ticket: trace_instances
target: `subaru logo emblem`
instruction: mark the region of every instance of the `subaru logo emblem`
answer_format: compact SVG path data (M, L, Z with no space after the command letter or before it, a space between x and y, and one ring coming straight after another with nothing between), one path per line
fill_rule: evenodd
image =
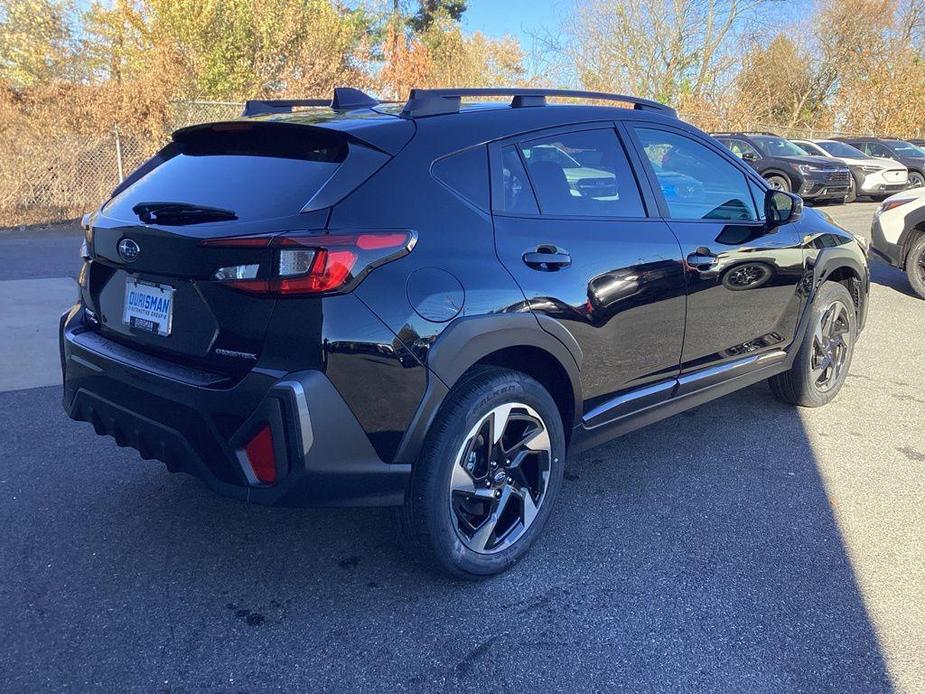
M117 248L119 256L126 262L132 262L136 260L140 253L140 248L136 241L129 238L124 238L119 241Z

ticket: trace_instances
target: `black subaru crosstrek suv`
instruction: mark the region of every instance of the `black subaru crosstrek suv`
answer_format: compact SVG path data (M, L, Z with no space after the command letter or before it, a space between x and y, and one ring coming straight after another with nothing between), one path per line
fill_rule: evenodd
M405 106L380 104L355 89L338 89L332 102L249 102L241 119L179 129L167 146L126 180L97 212L86 217L79 300L60 320L65 412L173 471L191 473L219 493L261 505L395 505L400 535L425 561L457 577L479 578L507 569L528 550L553 512L567 455L763 380L785 402L811 407L828 403L843 385L866 314L869 278L865 253L854 237L786 192L776 191L729 151L660 104L627 96L543 90L413 90ZM546 103L549 96L621 102L629 107ZM468 103L472 96L513 97L509 102Z
M800 195L803 199L816 201L833 200L844 201L850 194L851 173L846 165L830 158L811 155L792 142L771 133L756 133L733 132L711 134L741 159L749 164L767 181L771 188Z

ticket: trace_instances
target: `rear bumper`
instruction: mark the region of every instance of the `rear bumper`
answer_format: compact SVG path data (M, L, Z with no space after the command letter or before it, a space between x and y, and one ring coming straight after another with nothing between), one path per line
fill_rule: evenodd
M70 418L91 423L98 434L112 436L118 445L135 448L143 458L162 460L171 472L185 472L202 480L217 493L251 503L288 506L389 506L403 503L411 465L385 464L377 455L359 422L326 376L317 370L284 374L254 370L232 385L216 386L220 379L209 380L209 374L171 365L105 340L83 325L82 309L76 306L61 318L60 346L64 384L63 406ZM258 484L249 470L244 446L266 423L271 426L278 481L271 485Z

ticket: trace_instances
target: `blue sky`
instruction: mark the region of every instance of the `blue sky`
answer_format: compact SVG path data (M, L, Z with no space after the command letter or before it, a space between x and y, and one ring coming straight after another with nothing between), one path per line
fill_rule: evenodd
M463 26L467 32L480 31L489 36L496 37L510 34L520 39L525 47L530 46L531 34L546 31L554 31L573 7L576 0L469 0L467 10L463 17Z
M532 34L550 32L554 33L561 24L563 19L580 0L469 0L467 10L463 17L463 28L469 32L480 31L492 37L498 37L509 34L521 39L523 46L529 50ZM784 23L799 19L811 10L813 0L770 0L763 11L771 18Z

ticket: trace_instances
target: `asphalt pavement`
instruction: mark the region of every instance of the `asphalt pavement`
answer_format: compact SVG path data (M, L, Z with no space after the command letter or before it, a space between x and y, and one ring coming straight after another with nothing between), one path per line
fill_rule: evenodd
M34 354L25 367L0 356L0 680L5 691L476 691L480 692L743 691L925 691L925 391L925 303L913 297L903 274L875 261L870 318L845 387L834 404L812 411L785 407L761 384L629 435L569 461L562 496L542 539L514 571L480 584L455 583L421 570L398 550L387 510L295 510L252 507L215 496L194 478L173 474L64 417L48 335L69 300L80 237L73 225L56 229L0 232L0 336L15 321L19 337L2 343L3 354ZM867 232L874 205L862 203L825 209L853 231ZM29 281L49 279L47 296ZM9 305L18 299L33 301L28 311Z

